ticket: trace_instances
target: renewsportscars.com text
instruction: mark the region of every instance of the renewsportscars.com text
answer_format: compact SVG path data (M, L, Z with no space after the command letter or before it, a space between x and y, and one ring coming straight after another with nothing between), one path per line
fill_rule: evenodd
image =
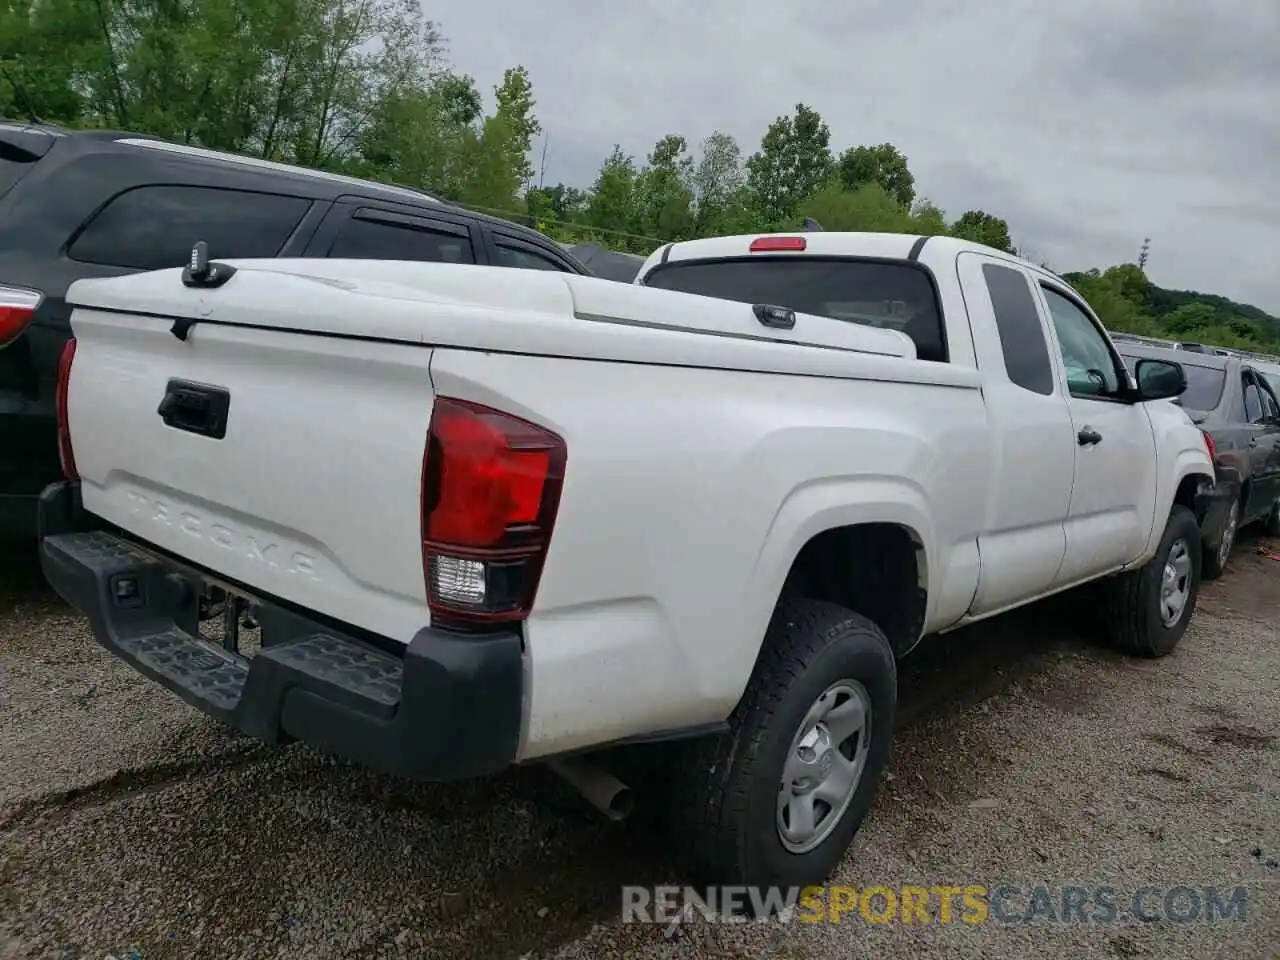
M798 888L694 887L623 887L622 922L672 924L699 918L711 922L748 922L748 913L777 922L824 923L848 922L921 924L1052 923L1201 922L1246 921L1249 895L1244 886L1145 886L1125 891L1110 885L969 885L848 886L844 885Z

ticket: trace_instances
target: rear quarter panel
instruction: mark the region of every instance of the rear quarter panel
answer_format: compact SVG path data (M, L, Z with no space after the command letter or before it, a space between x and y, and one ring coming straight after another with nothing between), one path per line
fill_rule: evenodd
M975 371L970 386L946 386L440 350L433 355L431 374L436 393L490 404L543 424L564 436L568 452L565 485L536 604L527 625L530 685L524 758L639 734L723 720L742 694L787 571L803 544L826 528L861 522L894 521L913 529L925 547L931 623L962 616L978 580L975 535L984 511L990 440Z

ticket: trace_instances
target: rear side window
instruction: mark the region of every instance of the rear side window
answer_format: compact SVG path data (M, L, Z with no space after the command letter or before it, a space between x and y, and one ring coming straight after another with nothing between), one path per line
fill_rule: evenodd
M1028 279L1021 271L994 264L983 264L983 275L991 300L1008 376L1013 383L1027 390L1048 396L1054 392L1055 380L1043 326Z
M785 257L770 259L699 261L658 266L644 281L647 286L741 302L768 304L838 320L903 331L915 342L919 359L946 363L947 353L934 286L926 271L906 264L810 257Z
M156 185L136 188L114 197L82 230L68 249L68 256L77 261L144 270L180 267L188 262L193 245L200 240L207 242L210 256L216 258L275 258L310 207L311 200L281 195L218 188L174 185Z
M476 262L468 234L451 232L446 228L434 229L425 224L361 218L357 217L350 220L344 225L328 254L330 258L419 261L474 264Z

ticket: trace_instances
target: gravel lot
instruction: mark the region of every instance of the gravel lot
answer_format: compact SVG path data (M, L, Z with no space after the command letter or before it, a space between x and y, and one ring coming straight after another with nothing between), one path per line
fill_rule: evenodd
M929 958L938 957L1280 958L1280 650L1274 626L1280 613L1280 567L1265 540L1244 536L1226 579L1206 587L1193 625L1175 656L1158 663L1130 661L1094 646L1072 626L1073 596L932 642L903 667L903 720L891 762L892 777L833 882L855 885L1111 885L1122 905L1142 886L1248 887L1246 919L1203 922L869 924L852 913L839 924L688 925L665 937L662 927L620 924L620 885L679 883L651 827L603 823L551 774L534 768L473 784L422 787L371 774L300 747L267 749L224 729L114 660L45 587L24 550L0 562L0 958L154 958L555 957Z

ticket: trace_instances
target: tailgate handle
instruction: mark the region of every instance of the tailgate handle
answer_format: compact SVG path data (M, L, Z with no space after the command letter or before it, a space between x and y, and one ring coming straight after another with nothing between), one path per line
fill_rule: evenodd
M226 432L230 400L229 391L224 388L175 379L170 379L167 384L165 394L156 412L167 426L190 433L215 439L224 439Z
M785 307L767 304L753 304L752 310L758 320L762 325L778 329L794 329L796 322L796 316L795 311Z

